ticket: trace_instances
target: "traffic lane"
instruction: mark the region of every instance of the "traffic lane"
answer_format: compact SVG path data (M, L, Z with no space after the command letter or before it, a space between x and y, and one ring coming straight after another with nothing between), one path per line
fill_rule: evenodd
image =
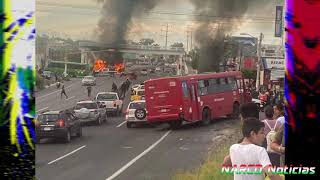
M54 145L61 142L54 141L50 140L41 140L46 144L42 145L43 144L37 145L39 151L37 151L37 157L42 157L38 160L42 160L42 162L44 162L48 161L59 154L63 154L64 152L69 150L69 145L67 145L67 150L63 149L64 145L64 144L57 146L59 148L55 149L51 146L52 145L46 143L54 143ZM47 102L53 105L51 107L50 109L53 110L59 110L74 107L75 103L73 103L70 101L64 101L63 99L63 104L59 98L58 102L55 103L51 102ZM94 94L95 94L101 91L104 91L104 86L109 84L110 88L111 86L110 84L113 80L115 83L124 81L122 80L124 79L116 79L102 78L101 85L99 82L97 87L100 87L98 88L94 88L93 93ZM123 116L121 117L108 117L108 120L107 125L112 127L116 127L119 124L125 121L124 117ZM81 143L86 143L86 139L84 136L79 143L79 138L75 138L74 141L72 145L77 146L83 144ZM127 92L126 97L124 100L124 109L126 108L130 100L129 101L130 96L130 92ZM80 93L81 94L77 94L77 98L80 99L86 98L86 93ZM85 136L87 126L83 126L83 132ZM45 153L47 151L46 146L47 148L53 151L48 151L48 153ZM43 147L44 154L42 153L42 147ZM78 91L74 91L78 93L80 92ZM77 100L75 97L73 100ZM43 154L45 155L43 156L40 155ZM78 90L81 87L79 86ZM99 127L95 127L93 128L97 128ZM90 132L89 130L89 134L90 136ZM68 102L70 103L65 103ZM50 156L47 155L49 154Z
M38 98L53 92L57 91L57 87L55 86L50 86L49 88L45 89L35 92L35 97ZM71 78L70 81L67 81L63 82L65 85L67 87L71 85L76 82L81 81L81 78Z
M59 156L59 154L63 154L73 148L83 144L87 142L87 138L86 135L90 135L90 131L88 132L89 134L87 134L86 130L87 126L83 126L83 133L84 137L80 138L74 138L72 142L68 144L67 145L53 139L42 140L42 144L38 144L36 153L37 159L40 165L51 160L55 157ZM61 100L58 97L58 100L53 102L47 102L49 103L45 105L51 107L47 109L54 110L60 110L74 107L76 103L78 100L87 98L87 94L86 92L84 93L80 91L75 91L76 94L75 94L77 98L73 98L73 101ZM97 87L100 87L98 88L94 88L92 94L95 94L101 91L106 91L102 89L104 89L105 85L109 85L111 88L110 82L111 79L106 78L103 78L101 82L99 82ZM116 127L119 123L124 121L124 117L108 117L108 119L107 126L111 126ZM112 79L114 82L123 81L120 79ZM129 101L127 97L124 102L126 103L125 106L126 106ZM56 144L59 144L56 149L55 146ZM79 85L78 90L82 87ZM42 107L37 107L37 109L41 108ZM100 128L98 127L92 127L95 128ZM50 144L53 143L52 145Z
M38 111L44 108L48 107L48 109L53 110L60 110L68 108L73 107L77 101L85 99L88 99L87 94L87 87L82 85L80 80L79 82L75 83L70 89L66 89L66 94L72 99L65 99L65 98L64 94L62 100L60 94L61 90L57 93L53 95L49 96L42 100L38 101L36 97L36 111ZM105 91L103 92L112 90L111 89L112 82L119 83L124 80L117 78L113 79L104 77L100 77L98 78L97 79L97 85L92 87L92 95L91 99L93 99L98 92Z
M83 137L79 139L77 138L69 144L69 148L64 149L64 144L60 145L56 148L55 144L52 145L48 144L42 145L37 145L37 149L36 153L37 159L37 169L41 168L41 166L63 154L68 153L68 151L76 148L82 145L90 143L92 141L94 141L91 135L92 134L90 130L91 129L95 130L92 132L96 132L96 129L101 127L89 127L88 130L89 130L87 133L87 127L84 127L83 130L84 137ZM107 127L114 127L119 123L124 121L124 120L123 116L122 118L109 118L108 122ZM123 107L126 107L129 101L129 98L130 94L127 94L127 98L125 100L125 106ZM140 81L142 80L136 80L138 81L136 82ZM86 148L82 149L85 150L85 149ZM119 80L122 81L124 80Z
M98 179L105 179L122 167L128 162L144 151L160 138L166 131L155 131L154 129L146 128L133 129L119 128L115 128L107 125L107 126L95 128L96 127L86 127L84 133L87 140L84 144L86 144L86 147L74 154L52 164L37 168L37 177L40 179L46 179L50 180L57 179L73 179L77 180Z
M202 126L198 124L187 124L182 126L182 128L171 132L170 136L163 141L158 147L153 150L143 158L139 160L136 164L125 171L117 178L114 179L120 180L133 179L131 180L149 179L156 180L171 179L172 176L180 170L193 170L203 163L207 159L210 148L220 148L218 147L212 147L213 142L213 138L224 133L223 131L229 127L233 127L240 120L220 119L207 126Z

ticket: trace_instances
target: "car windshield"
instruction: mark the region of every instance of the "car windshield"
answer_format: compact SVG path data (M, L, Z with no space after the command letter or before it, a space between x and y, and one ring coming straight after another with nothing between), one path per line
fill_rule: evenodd
M83 79L87 79L90 80L94 78L92 77L86 77Z
M96 103L78 103L75 108L77 110L79 110L83 108L90 109L97 109L97 107Z
M100 94L97 96L97 100L116 100L117 98L116 94Z
M38 121L43 122L50 122L54 121L53 122L59 119L59 114L41 114L43 115L39 115L37 119Z
M129 107L129 109L142 109L140 108L145 109L145 102L133 102L135 103L131 103Z

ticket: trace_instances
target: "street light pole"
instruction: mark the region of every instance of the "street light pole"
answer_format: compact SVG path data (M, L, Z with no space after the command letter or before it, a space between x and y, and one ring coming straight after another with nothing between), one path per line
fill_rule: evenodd
M260 33L259 41L257 51L258 60L257 69L256 84L256 91L259 91L260 85L260 74L261 58L261 44L263 36L263 35L264 34Z

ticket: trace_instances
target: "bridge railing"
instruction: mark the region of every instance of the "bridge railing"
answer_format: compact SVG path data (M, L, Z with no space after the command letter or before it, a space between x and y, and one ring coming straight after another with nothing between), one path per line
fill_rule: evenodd
M157 46L139 45L127 44L113 45L109 44L105 44L90 42L80 42L79 45L81 47L99 47L114 48L125 49L148 50L161 50L179 52L184 51L186 50L182 47L169 47Z

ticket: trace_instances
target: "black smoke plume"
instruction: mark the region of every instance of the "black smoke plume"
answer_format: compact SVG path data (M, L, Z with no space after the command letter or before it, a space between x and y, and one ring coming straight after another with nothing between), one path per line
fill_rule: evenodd
M246 13L250 4L258 8L259 6L264 4L267 0L190 0L196 9L196 13L201 15L196 17L200 24L196 30L195 35L195 39L200 49L199 72L214 71L218 71L220 62L224 61L224 41L227 34L231 32L236 26L241 24L241 21Z
M102 10L101 12L102 16L99 21L98 26L98 32L99 40L104 43L111 44L118 46L125 43L127 33L130 29L130 25L133 17L138 17L148 12L154 8L159 1L155 0L96 0L100 3L103 3Z

